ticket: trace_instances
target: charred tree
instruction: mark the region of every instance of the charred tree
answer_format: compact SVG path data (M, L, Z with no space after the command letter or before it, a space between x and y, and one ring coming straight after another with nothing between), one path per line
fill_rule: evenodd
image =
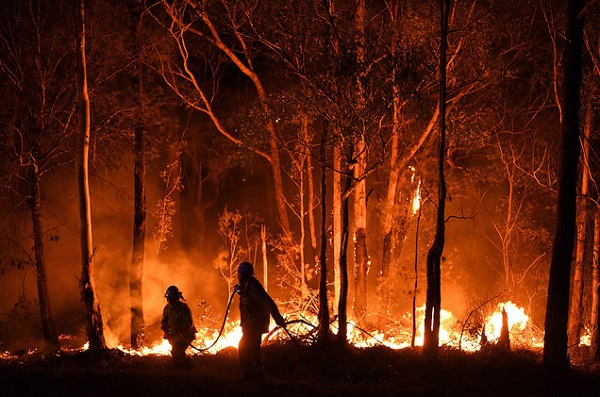
M79 196L82 262L82 272L80 282L80 291L84 312L84 318L90 351L100 351L106 349L101 311L95 288L93 264L91 210L89 182L89 169L90 121L90 103L87 84L85 41L86 36L85 23L85 0L79 0L78 18L79 28L77 40L77 66L79 133L79 143L77 161L77 176Z
M341 293L341 256L340 258L342 243L342 191L341 172L335 171L341 169L341 150L336 144L333 149L333 171L332 179L333 187L332 214L333 248L334 270L334 307L336 312L339 305Z
M54 324L51 309L46 270L46 263L44 253L43 230L42 222L41 201L40 176L38 167L36 162L33 159L29 169L29 176L28 180L30 187L30 195L28 198L28 202L31 212L34 243L34 248L35 266L37 278L37 286L42 329L44 340L48 348L56 350L59 346L58 336Z
M350 175L344 175L345 179L345 183L341 199L341 239L339 263L340 287L340 292L338 306L338 324L337 345L343 348L347 346L347 311L348 281L348 273L347 256L349 241L349 198L351 190L352 178Z
M326 156L327 126L325 126L322 133L320 153L321 173L320 189L321 199L321 227L320 234L319 273L319 321L318 342L320 346L327 346L330 341L330 330L329 309L327 287L327 195L327 173Z
M510 341L509 328L508 315L505 309L503 307L501 312L502 318L502 324L500 336L498 342L498 347L503 350L508 351L510 350Z
M558 193L557 223L550 268L545 324L543 362L546 373L551 383L559 388L565 384L569 366L567 351L568 340L567 335L571 265L576 231L576 203L578 162L580 151L580 92L582 76L582 49L584 20L581 14L586 2L585 0L568 0L566 11L566 40L563 56L564 63L564 113L561 138L562 148Z
M441 20L440 60L439 64L440 70L439 76L440 88L439 100L440 116L439 126L440 130L440 135L438 165L438 202L435 237L427 256L427 279L426 306L424 328L424 342L423 349L424 355L431 357L437 356L439 341L441 294L441 259L444 247L445 233L445 214L446 186L444 173L446 128L446 61L448 22L450 12L451 0L440 0Z

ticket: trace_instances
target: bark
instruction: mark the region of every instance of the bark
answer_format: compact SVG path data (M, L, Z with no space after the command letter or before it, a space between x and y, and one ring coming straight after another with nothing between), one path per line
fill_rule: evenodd
M446 115L446 59L448 24L448 19L450 11L451 0L440 0L441 18L440 71L440 93L439 97L440 117L440 138L438 162L438 204L436 224L436 231L433 243L427 255L427 281L426 304L424 331L424 355L432 357L437 357L439 341L441 294L441 257L443 252L445 236L445 214L446 186L444 172L445 153Z
M594 217L594 232L593 255L592 286L592 294L591 325L591 335L590 358L594 363L600 363L600 210L597 206Z
M334 276L334 307L336 310L339 305L341 292L341 279L340 256L342 244L342 201L341 168L341 153L340 148L336 145L333 150L333 198L332 207L333 217L332 221L333 237Z
M44 252L43 231L41 205L40 174L36 163L34 161L30 166L29 178L30 190L30 194L28 201L32 217L32 224L34 243L34 252L38 295L42 329L44 340L48 348L56 350L59 346L58 336L56 332L51 311L50 299L49 295Z
M581 180L580 193L577 200L576 239L575 247L574 270L572 282L572 287L571 304L569 316L568 335L568 342L569 346L578 346L580 341L582 326L584 306L584 291L585 287L584 276L586 267L584 262L585 246L587 230L587 221L588 215L587 210L588 190L590 176L589 159L589 143L592 120L592 106L587 106L586 121L582 143L581 174Z
M88 168L89 158L90 130L90 103L87 85L87 80L85 46L85 9L84 0L79 0L79 23L80 29L77 46L78 74L78 95L79 131L80 135L77 162L77 174L80 208L81 236L82 264L82 272L80 282L80 292L83 305L86 330L90 351L98 352L106 349L101 311L95 288L93 261L91 211Z
M144 329L143 296L142 291L145 245L146 219L146 196L145 189L146 159L146 128L144 120L143 77L142 64L139 53L141 50L140 29L142 21L140 3L136 3L133 10L133 35L136 46L135 69L132 79L132 83L135 100L135 112L136 124L134 129L134 202L133 238L132 256L129 273L130 312L131 318L131 327L130 340L131 346L135 349L145 344Z
M308 289L306 283L305 265L306 263L305 257L306 235L306 211L304 202L306 194L305 190L304 176L306 160L306 153L303 152L302 148L298 148L299 154L299 158L297 163L298 167L299 183L299 190L298 194L299 198L299 207L300 235L298 247L299 251L300 267L300 290L302 299L306 299L308 295Z
M576 230L576 203L577 169L580 149L579 140L579 131L580 93L582 70L581 64L582 54L583 17L579 15L585 4L585 0L569 0L567 4L566 19L566 40L563 58L565 63L564 70L564 116L562 127L562 144L561 165L559 179L557 227L553 246L548 289L548 297L546 311L543 362L549 381L559 389L566 384L566 378L569 367L567 351L567 331L571 264Z
M203 186L202 173L203 167L198 150L191 153L184 152L181 156L181 165L182 171L181 176L180 209L180 229L179 238L183 249L189 252L192 251L202 252L205 229L205 210L208 204L204 202L203 193Z
M267 250L266 239L267 241L266 230L266 226L261 224L261 249L262 253L263 273L263 286L266 292L268 289L268 267Z
M326 153L327 131L327 127L325 127L322 132L320 157L321 167L321 239L320 244L319 265L319 329L317 339L320 346L325 346L329 344L330 338L329 326L330 327L328 298L327 289L327 196L327 178Z
M401 103L400 98L399 76L398 70L394 70L392 75L393 83L393 99L392 132L389 163L389 173L386 200L384 205L383 222L383 233L382 256L378 282L378 292L382 303L381 311L386 319L389 317L390 305L390 271L393 255L395 234L392 229L394 217L394 211L396 200L398 180L400 171L397 166L398 160ZM393 33L390 45L392 58L396 55L400 24L398 23L399 11L399 4L396 0L391 7L391 19L393 23Z
M363 324L367 311L368 294L367 285L367 278L369 267L369 262L367 246L367 203L365 171L367 167L367 147L365 143L365 132L361 131L355 143L353 174L356 184L354 191L354 247L355 251L354 260L354 312L359 322ZM365 23L366 13L364 0L358 0L355 23L356 31L356 63L360 71L365 60ZM364 110L364 90L360 73L356 79L357 106L359 111Z
M351 176L345 175L346 180L341 199L341 234L340 257L339 263L340 279L340 293L338 307L338 324L339 328L337 338L337 342L339 346L344 347L347 345L347 306L348 284L347 255L349 241L349 199L352 181Z
M313 172L312 157L309 152L306 159L307 163L307 173L308 195L309 199L308 204L309 233L310 233L312 256L316 267L319 262L320 254L317 247L317 237L315 221L315 211L318 206L314 204L316 199ZM312 139L309 133L307 116L303 116L303 129L306 142L309 148Z
M363 138L357 148L359 153L354 169L354 177L357 182L354 191L354 247L355 251L354 264L354 281L355 285L354 294L354 311L359 323L363 323L367 312L368 293L367 286L367 278L369 267L369 261L367 247L367 240L366 236L367 226L366 201L366 181L364 177L364 173L366 166L366 150Z

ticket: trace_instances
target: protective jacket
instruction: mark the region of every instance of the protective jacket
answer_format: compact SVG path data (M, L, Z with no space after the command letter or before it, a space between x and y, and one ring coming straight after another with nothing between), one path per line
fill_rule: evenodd
M188 343L194 340L196 332L196 328L193 324L192 314L188 305L182 301L176 300L170 300L168 304L164 307L161 325L161 329L163 330L165 339L173 340L174 339L179 339Z
M252 331L266 333L269 331L269 326L270 314L274 319L278 325L284 324L284 320L279 311L275 303L265 290L258 280L255 277L251 276L241 284L240 295L240 311L242 332L247 332Z

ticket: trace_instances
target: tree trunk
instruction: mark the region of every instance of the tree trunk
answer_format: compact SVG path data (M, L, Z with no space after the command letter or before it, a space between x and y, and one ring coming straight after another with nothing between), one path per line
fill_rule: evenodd
M566 41L563 57L564 63L564 121L562 127L562 150L559 183L557 215L557 227L553 246L550 270L545 325L543 364L550 383L557 386L558 390L565 385L569 366L567 351L567 329L569 305L570 274L575 236L577 171L580 148L579 135L580 92L582 71L581 63L582 55L583 18L578 16L585 5L585 0L569 0L567 4L566 19Z
M356 181L354 192L354 256L354 312L360 324L364 323L367 310L368 295L367 286L367 278L369 267L369 261L367 247L367 205L365 171L367 167L367 147L365 143L365 131L361 131L360 136L355 143L353 157L355 161L353 165L353 174ZM355 20L356 36L355 40L356 46L356 63L360 71L365 61L365 23L366 13L364 0L358 0ZM362 112L364 108L364 89L360 73L356 79L357 109Z
M306 275L305 266L306 262L305 257L306 235L306 218L305 199L306 193L304 178L306 159L307 156L299 146L298 151L299 153L297 162L298 166L299 184L299 190L298 194L299 198L299 207L300 235L298 246L300 265L300 286L301 296L304 301L308 296L308 290L306 282Z
M326 176L327 172L326 157L327 125L322 132L320 157L321 167L321 235L319 261L320 268L319 279L319 327L317 341L320 346L328 346L330 339L330 334L329 330L330 326L327 287L327 205Z
M77 49L78 71L78 90L79 98L78 105L80 138L77 162L77 175L79 194L81 231L82 271L80 283L80 290L84 311L84 317L89 345L89 350L96 352L106 349L101 311L95 288L93 266L91 210L88 169L90 136L90 105L87 84L85 44L85 9L84 0L79 1L79 25L81 29L79 33Z
M596 207L594 218L594 232L593 255L592 288L592 295L591 324L590 331L591 335L590 358L594 363L600 363L600 208Z
M266 233L266 226L261 224L261 249L262 253L263 273L263 286L266 292L268 289L268 268L267 247L266 242L267 238Z
M205 229L205 214L206 204L203 198L203 179L202 172L203 166L200 152L188 146L187 150L193 153L182 152L181 157L181 188L179 204L180 208L179 214L180 224L179 240L183 249L187 252L202 252L205 247L203 245Z
M584 136L582 141L581 176L580 194L577 199L576 239L575 247L574 270L572 284L571 307L570 307L568 331L568 346L578 346L580 342L584 307L584 293L585 287L584 276L586 267L584 262L585 246L587 231L587 222L588 214L587 207L589 179L590 179L589 148L589 142L593 116L591 103L587 106L586 117L586 121L584 129Z
M339 305L341 293L341 277L340 256L342 244L342 196L341 173L341 151L337 144L333 149L333 196L332 207L333 217L332 221L333 239L334 276L334 298L333 307L337 309Z
M441 18L440 71L440 93L439 97L440 117L440 139L438 163L438 204L436 224L436 231L433 243L427 255L427 281L426 304L424 331L424 346L423 350L425 355L431 357L437 356L439 341L441 294L441 257L443 252L445 236L445 211L446 189L444 170L445 153L446 87L446 59L448 24L448 19L450 11L451 0L440 0Z
M132 258L129 273L131 328L130 341L132 348L136 349L145 344L144 329L143 297L142 290L145 244L146 220L146 195L145 191L146 157L146 147L145 142L146 128L144 120L143 78L142 65L139 54L141 50L140 27L142 20L138 2L132 12L134 30L133 34L136 45L135 70L132 78L133 94L135 98L135 112L136 124L134 128L134 209Z
M317 238L315 220L315 209L316 211L315 198L316 200L313 172L312 157L309 150L306 157L307 164L306 169L307 167L308 202L308 206L309 230L310 234L312 255L314 263L312 264L316 267L319 262L320 255L318 251L317 242ZM312 137L309 131L309 125L308 118L305 114L302 121L303 124L304 138L309 148L311 147Z
M340 275L340 294L338 306L338 322L339 328L337 338L338 345L345 348L347 344L347 306L348 284L347 255L349 241L349 201L352 179L349 175L345 175L346 180L344 189L342 194L341 217L341 240L339 265Z
M29 167L29 176L30 194L28 201L32 217L32 226L34 241L34 248L35 264L37 279L37 286L42 329L44 340L49 349L59 349L59 344L58 337L55 328L51 311L50 299L48 289L44 251L43 233L41 207L40 177L37 165L34 160Z
M358 155L354 167L354 177L357 182L354 191L354 247L355 251L354 266L354 311L359 323L364 323L367 310L368 295L367 286L367 278L369 267L369 263L366 234L367 228L366 197L366 181L364 177L364 173L366 166L366 152L364 136L357 148Z
M389 165L389 172L386 201L384 205L383 222L383 233L382 256L378 280L378 292L381 302L381 312L384 317L384 321L379 323L383 326L389 316L390 306L390 270L392 261L394 244L394 234L392 229L395 210L394 210L397 196L399 176L400 171L397 166L398 160L401 103L400 98L401 93L399 85L400 81L399 72L396 68L392 73L393 85L393 99L392 132ZM391 56L395 57L396 55L400 26L398 22L399 12L399 5L398 1L394 1L391 8L391 19L393 23L393 31L392 40L390 44Z
M502 317L502 324L501 331L498 343L499 348L506 351L510 351L510 339L509 328L508 315L505 309L503 308L501 313Z

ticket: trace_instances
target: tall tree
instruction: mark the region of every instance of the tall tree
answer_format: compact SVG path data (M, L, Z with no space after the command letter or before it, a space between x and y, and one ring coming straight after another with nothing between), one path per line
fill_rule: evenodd
M586 115L587 115L581 144L582 148L581 163L580 161L581 175L579 193L577 197L577 203L576 236L574 262L574 267L568 327L568 344L571 346L578 346L581 338L582 323L583 319L585 282L585 265L584 258L586 242L588 213L587 207L589 190L590 170L590 163L589 158L590 144L589 144L592 126L592 111L593 107L590 102L587 107Z
M131 77L134 97L134 114L135 120L134 133L134 201L133 238L132 256L129 274L129 281L131 324L130 342L133 349L144 345L144 319L142 286L144 263L146 224L146 187L145 183L146 167L146 134L144 89L143 78L143 66L142 53L143 49L142 32L141 33L145 2L136 1L130 3L131 25L132 34L134 45L134 70Z
M444 166L446 154L445 144L446 138L446 61L449 16L450 14L451 0L440 0L439 4L441 13L440 36L439 81L439 101L440 115L439 126L440 130L438 164L438 201L435 237L427 256L427 285L426 306L424 326L424 355L433 356L437 355L439 339L441 300L441 259L444 247L445 235L445 217L446 183L444 173Z
M566 10L566 39L563 55L564 64L563 79L563 108L564 112L561 137L562 147L558 197L558 216L551 260L545 321L545 326L543 362L546 373L553 384L564 385L569 367L567 348L568 341L567 334L571 264L575 239L576 215L577 173L580 149L580 122L579 115L581 103L580 92L582 73L582 51L584 19L582 13L587 0L568 0Z
M89 181L89 172L90 118L90 104L87 81L85 41L86 40L85 17L85 0L79 0L78 21L79 29L77 33L77 75L78 97L79 139L77 162L77 177L79 196L81 240L82 268L80 283L80 291L83 304L85 322L90 351L101 351L107 349L104 336L102 316L99 302L96 291L94 278L91 209Z
M367 169L368 149L365 139L365 131L358 131L354 139L353 146L355 150L354 156L355 160L352 165L353 176L356 181L353 195L354 199L354 263L354 311L359 322L364 322L367 311L368 296L367 285L367 277L370 263L367 246L367 193L365 173ZM356 106L359 113L364 113L365 103L365 92L362 81L364 77L362 70L365 66L366 56L365 24L366 14L365 0L357 0L355 16L355 36L354 41L356 57L355 62L357 68L360 72L355 75L356 84L355 95ZM362 129L365 125L359 125L354 128Z
M72 151L68 151L72 136L70 123L74 114L72 77L74 48L69 43L68 33L64 21L72 16L72 8L52 1L8 1L3 6L4 17L0 23L0 66L3 91L0 101L3 116L2 141L4 155L7 162L3 164L2 174L3 186L9 187L17 202L26 202L31 218L33 255L43 338L50 348L58 347L59 343L52 315L48 281L45 238L48 232L45 228L45 215L43 197L47 195L43 182L47 174L72 161ZM46 12L49 7L55 10L51 13Z
M324 126L321 137L320 159L321 165L321 182L320 186L321 200L321 223L319 263L320 267L319 282L319 320L318 343L322 346L328 346L330 339L330 326L327 281L327 217L327 177L326 154L327 130L328 126Z

